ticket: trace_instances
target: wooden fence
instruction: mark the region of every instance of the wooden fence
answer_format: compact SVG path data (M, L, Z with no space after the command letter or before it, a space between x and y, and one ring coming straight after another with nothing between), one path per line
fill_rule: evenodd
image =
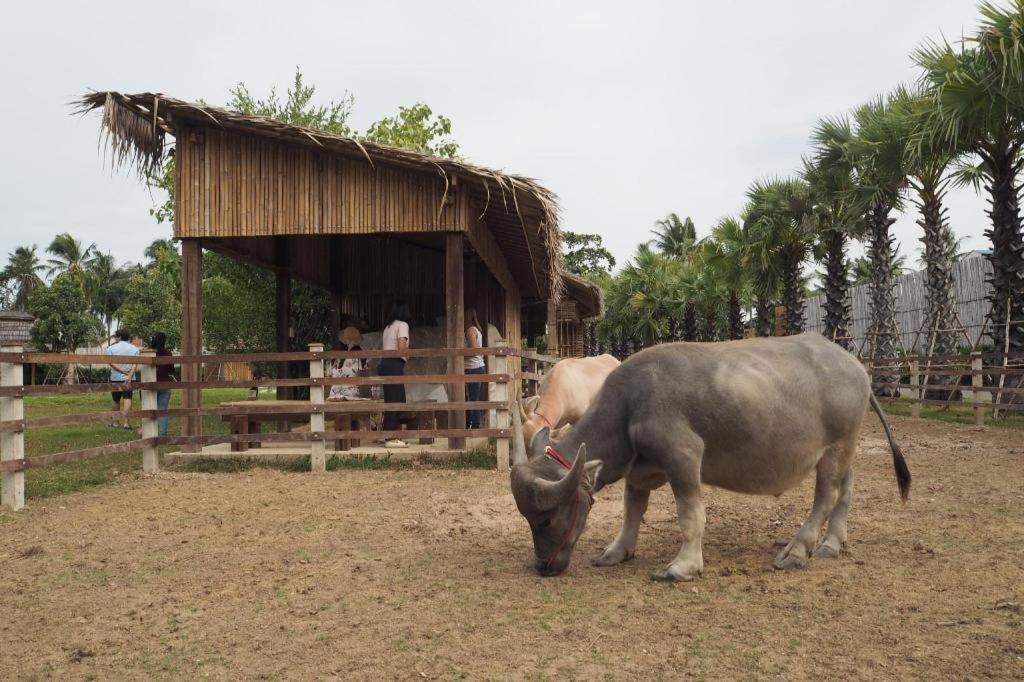
M986 413L999 416L1012 412L1024 412L1024 353L1009 354L972 352L968 354L937 356L912 355L862 360L872 379L873 386L898 390L900 397L910 398L912 416L920 418L923 405L943 407L968 407L973 410L975 423L980 426L985 425Z
M959 260L953 265L954 293L958 323L959 344L974 348L985 341L986 319L990 307L987 298L992 286L985 280L991 276L992 266L987 258L972 254ZM924 270L901 275L896 282L896 317L902 348L911 353L928 349L929 332L925 328L926 297L925 274ZM864 346L870 323L869 285L853 286L850 291L851 315L850 333L856 349ZM805 299L807 325L806 331L824 332L824 294Z
M327 443L374 438L448 438L452 447L463 447L466 437L495 437L498 468L509 467L511 402L524 393L534 392L546 369L558 359L505 346L471 349L410 349L403 351L325 351L321 344L311 344L309 352L265 353L157 357L150 351L138 357L116 359L140 367L142 380L131 383L141 394L141 409L133 412L132 417L142 419L141 437L131 441L25 458L24 434L27 430L74 424L108 422L121 413L104 411L26 419L23 398L31 396L121 391L123 384L23 385L23 366L40 363L94 363L106 366L113 358L106 355L73 355L25 352L17 347L0 348L0 475L2 482L0 504L17 510L24 505L24 473L27 469L140 450L144 472L153 473L159 471L159 446L170 444L195 449L221 443L246 444L274 442L308 443L312 472L326 471ZM325 416L367 412L367 405L358 401L327 402L325 392L333 385L378 386L389 384L445 384L450 398L461 394L466 383L484 383L490 386L488 400L373 404L373 412L448 412L450 424L464 424L465 410L493 411L496 420L485 429L435 428L389 431L327 430ZM487 374L411 374L400 376L325 377L325 361L353 358L364 360L394 357L416 357L457 359L472 355L487 356ZM299 404L275 405L274 401L241 401L230 406L188 407L157 410L157 391L170 390L200 391L209 388L246 388L258 387L309 387L309 400ZM309 431L289 431L286 425L265 433L158 435L159 417L187 417L198 423L201 416L216 415L246 419L269 414L309 415ZM192 381L156 381L157 365L202 366L207 363L290 363L309 362L309 377L289 378L215 379Z

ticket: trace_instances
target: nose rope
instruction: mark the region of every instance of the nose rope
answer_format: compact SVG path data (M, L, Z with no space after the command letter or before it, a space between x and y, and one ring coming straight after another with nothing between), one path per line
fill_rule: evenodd
M550 420L543 414L538 411L535 408L533 413L539 417L547 425L549 429L554 429L554 427ZM560 460L563 465L565 464L564 460ZM562 456L558 455L559 459Z
M580 503L580 498L579 491L577 488L575 499L572 521L569 528L556 549L545 563L545 569L550 568L551 564L562 550L573 534L577 522ZM545 454L549 456L568 470L571 470L572 466L555 448L549 446L545 448Z

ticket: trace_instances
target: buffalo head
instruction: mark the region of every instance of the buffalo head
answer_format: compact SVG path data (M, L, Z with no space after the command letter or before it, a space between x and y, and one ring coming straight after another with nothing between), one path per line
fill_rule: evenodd
M527 455L519 409L513 409L513 443L511 461L511 487L518 509L530 525L535 553L535 569L543 576L559 575L569 566L574 546L582 533L592 505L591 493L602 462L587 462L585 444L580 444L570 468L566 468L555 459L546 455L546 449L550 444L550 431L546 426L537 432L531 443L532 456Z

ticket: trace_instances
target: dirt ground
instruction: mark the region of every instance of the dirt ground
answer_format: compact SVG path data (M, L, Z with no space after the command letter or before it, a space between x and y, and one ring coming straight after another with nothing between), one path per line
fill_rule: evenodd
M772 543L793 533L810 507L811 481L781 498L756 498L708 489L704 578L694 584L654 584L647 577L676 553L679 539L669 492L659 489L652 498L635 561L611 569L593 569L586 560L614 536L621 518L621 484L602 491L569 571L561 578L541 579L529 570L532 551L527 526L515 510L505 475L479 470L340 471L318 476L263 470L234 474L162 474L154 478L129 477L105 489L34 502L23 512L0 515L0 679L69 678L150 678L543 679L698 678L1021 679L1024 675L1024 435L1019 431L893 419L915 479L909 505L900 505L888 452L874 418L862 436L848 552L836 560L818 560L802 571L782 573L771 570Z

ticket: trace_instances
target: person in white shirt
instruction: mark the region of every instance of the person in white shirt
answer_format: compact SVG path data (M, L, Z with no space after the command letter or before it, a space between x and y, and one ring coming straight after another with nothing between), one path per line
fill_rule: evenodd
M476 312L474 308L468 308L465 313L465 335L467 348L483 348L483 336ZM483 355L466 356L464 368L466 374L486 374L486 367ZM480 400L482 383L466 383L466 401L475 402ZM467 427L471 429L481 429L481 410L467 410Z
M392 306L388 323L382 333L382 350L400 351L408 349L410 336L409 325L411 318L410 310L404 301L396 301ZM401 357L381 359L378 370L379 376L403 376L407 358ZM406 403L405 389L403 384L385 384L383 390L385 403ZM383 418L383 431L396 431L400 429L399 412L385 412ZM402 439L390 438L385 441L385 447L394 448L403 448L408 446Z
M110 378L111 383L123 385L121 389L112 391L113 412L121 411L122 421L122 428L130 430L129 418L132 402L132 382L135 371L135 364L128 362L119 362L109 364L111 369ZM129 341L130 335L126 330L120 329L114 334L118 341L107 347L106 355L131 357L140 355L140 349ZM111 424L112 428L117 426L116 419Z

